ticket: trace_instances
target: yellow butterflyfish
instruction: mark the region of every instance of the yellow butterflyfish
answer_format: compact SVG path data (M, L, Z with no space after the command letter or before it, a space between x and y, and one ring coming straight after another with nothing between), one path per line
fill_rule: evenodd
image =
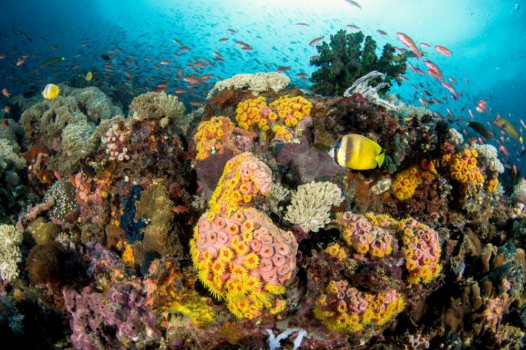
M368 138L361 135L354 134L350 134L342 137L337 147L329 152L336 159L337 163L341 166L356 170L364 170L373 169L382 165L385 158L385 153L382 153L382 149L380 145Z
M87 82L91 81L92 77L92 73L90 72L88 72L86 76L86 81L89 81Z
M59 87L53 84L48 84L44 89L42 92L43 97L48 99L52 99L58 96L60 91Z

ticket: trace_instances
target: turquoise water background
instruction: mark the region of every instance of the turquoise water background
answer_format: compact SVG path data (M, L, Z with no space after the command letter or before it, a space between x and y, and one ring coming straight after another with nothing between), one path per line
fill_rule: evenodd
M456 79L456 90L465 94L457 101L452 101L448 92L429 76L419 76L409 70L406 75L410 80L401 87L393 87L391 91L399 95L405 102L420 106L419 95L425 88L441 101L444 94L449 98L443 105L431 105L431 110L447 115L446 108L450 108L457 119L464 115L459 128L466 128L465 121L471 121L467 109L473 110L476 120L486 125L499 115L511 120L519 130L521 119L526 121L526 1L474 1L454 0L430 1L358 0L361 10L343 0L191 1L122 1L118 0L70 1L24 1L4 0L0 17L0 53L6 56L0 60L0 89L7 88L12 95L20 94L33 83L42 88L47 84L67 81L74 75L91 71L144 88L152 89L160 83L166 83L170 94L180 87L188 92L178 94L191 110L190 101L202 101L219 76L224 79L236 74L275 71L278 66L291 66L287 73L298 87L307 88L311 84L294 76L299 73L312 73L316 68L309 65L310 57L318 54L315 46L308 46L311 40L323 36L328 41L330 36L351 23L376 40L379 53L385 42L401 48L405 46L396 37L397 32L405 33L418 44L422 42L430 44L431 48L423 48L428 58L439 66L445 76ZM211 80L191 90L177 72L180 67L186 75L195 75L193 70L185 67L195 59L209 59L216 67L198 68L201 73L215 75ZM523 145L511 138L505 145L510 153L509 161L524 171L526 163L518 157ZM117 49L112 62L115 72L105 73L101 55ZM44 58L62 56L65 60L51 67L40 68ZM480 114L474 109L480 99L486 100L491 113ZM439 44L452 51L453 57L444 56L432 48ZM138 68L123 64L130 54L137 55ZM241 41L251 46L254 51L244 51L233 41ZM408 62L426 71L423 61L412 58ZM192 51L181 51L173 39L179 40ZM167 59L173 63L156 69L152 66ZM214 51L222 55L225 62L214 62ZM3 110L7 98L1 95L0 106ZM20 66L15 64L25 55L29 55ZM124 69L133 74L133 80L126 77ZM384 30L388 36L378 35L377 30ZM468 128L468 138L477 135ZM309 27L299 27L296 23L307 23ZM229 33L228 29L236 30L237 34ZM496 136L500 137L500 131L495 128ZM220 38L230 39L219 43Z

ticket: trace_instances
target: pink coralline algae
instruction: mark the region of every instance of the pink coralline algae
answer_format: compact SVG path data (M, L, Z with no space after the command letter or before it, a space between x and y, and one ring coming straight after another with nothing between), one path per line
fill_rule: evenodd
M89 224L92 229L92 233L102 234L104 225L107 224L110 218L110 205L108 199L108 193L104 191L99 187L95 188L92 183L92 179L88 178L82 171L75 175L75 183L77 191L77 195L81 204L80 217L81 222Z
M87 350L109 348L121 348L122 344L127 344L131 342L147 344L152 344L161 334L155 327L155 317L149 307L145 306L146 299L143 293L132 284L116 284L103 294L97 293L90 287L85 287L80 295L70 288L65 288L63 292L66 309L71 313L70 325L73 332L71 340L76 349L83 349Z

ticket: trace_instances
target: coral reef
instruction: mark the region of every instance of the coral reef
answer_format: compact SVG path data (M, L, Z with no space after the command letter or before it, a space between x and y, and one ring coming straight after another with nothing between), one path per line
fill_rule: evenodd
M517 349L523 346L526 309L523 304L526 263L526 182L490 144L478 145L450 127L458 120L442 119L438 113L396 101L402 97L386 93L387 84L404 72L406 56L394 56L394 48L387 45L381 58L376 57L373 39L341 31L319 47L320 57L311 60L321 68L313 75L315 93L288 86L290 79L282 73L243 74L218 82L201 108L185 115L184 100L161 92L140 95L141 89L123 84L115 90L111 82L94 73L98 84L128 111L125 117L98 88L74 89L61 86L61 94L54 99L23 101L22 126L11 119L0 126L0 221L15 225L0 225L0 333L23 344L44 344L41 348L114 349L180 348L208 350L235 347L250 349L270 348L459 349ZM386 155L383 167L360 172L339 166L328 152L347 134L360 134L378 143ZM79 74L71 82L85 86Z

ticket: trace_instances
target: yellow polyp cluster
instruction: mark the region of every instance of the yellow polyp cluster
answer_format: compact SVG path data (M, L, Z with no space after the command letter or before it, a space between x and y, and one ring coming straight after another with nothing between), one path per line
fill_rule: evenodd
M133 267L135 264L135 262L133 252L131 245L127 244L124 252L123 253L122 258L124 262L125 263L129 266Z
M449 165L449 169L451 178L461 183L463 192L468 192L472 190L474 186L484 183L484 179L477 165L477 160L476 158L478 155L475 149L471 148L465 149L459 154L451 155L445 155L442 159L442 161Z
M489 180L486 186L486 191L491 192L495 191L499 183L498 179L494 178L496 179L493 179Z
M236 119L240 128L248 131L252 131L255 124L258 124L261 129L266 130L268 129L268 121L260 116L260 112L259 109L267 105L264 97L259 97L257 98L248 100L239 104L236 110Z
M213 322L216 316L216 312L211 306L207 305L207 298L201 296L195 291L194 287L196 279L194 270L181 271L180 266L174 258L168 258L168 259L152 263L150 269L151 273L150 278L145 279L147 298L145 304L151 306L155 309L161 309L165 312L179 312L189 317L198 328L205 329L209 324Z
M412 284L421 283L429 283L438 276L441 270L441 266L439 260L441 251L437 232L428 226L418 222L412 218L404 222L401 222L399 228L403 234L401 234L403 245L402 251L405 257L405 266L409 273L408 282Z
M377 226L383 227L383 228L391 226L393 224L397 223L397 221L393 218L387 214L376 214L373 212L367 212L364 216L372 225Z
M276 314L282 311L286 308L286 302L285 300L277 299L274 307L270 309L271 314Z
M422 160L419 168L416 164L410 167L397 174L392 186L391 189L396 197L400 200L407 200L413 196L417 188L423 180L431 181L435 179L435 175L437 172L434 163L426 160Z
M289 129L284 126L280 125L275 125L272 130L275 132L275 139L278 140L288 141L293 139L294 137L293 132Z
M251 200L259 193L266 195L270 194L272 183L272 174L269 168L250 153L244 153L235 157L228 161L221 177L209 203L210 212L215 213L225 212L227 216L236 211L241 207L246 207Z
M196 159L201 160L206 159L211 154L221 149L222 145L222 139L228 130L234 127L234 125L229 118L223 117L214 117L209 121L203 122L199 125L198 130L194 137L196 144L196 148L198 152Z
M348 288L348 281L331 281L325 290L321 290L315 302L316 306L314 310L315 316L323 321L328 328L344 333L355 333L361 331L366 325L371 324L381 326L393 319L405 308L405 302L402 296L397 293L395 289L385 293L379 293L375 295L358 291L357 289L352 287Z
M299 121L303 119L305 115L309 115L312 108L312 103L300 96L290 98L287 96L285 96L270 104L270 107L274 107L278 111L277 115L280 120L284 122L287 127L295 127Z
M412 197L415 193L416 189L420 184L422 182L422 178L417 176L418 170L417 166L414 165L409 168L404 170L396 175L395 179L391 188L395 196L400 200L406 200Z
M347 254L343 247L340 247L339 244L335 243L335 244L328 246L325 250L325 252L341 261L345 260L347 258Z
M214 321L216 314L212 307L208 306L206 303L207 298L200 296L196 294L186 298L184 303L172 302L169 307L166 308L167 311L175 312L179 312L185 315L190 318L195 325L199 328L204 329L208 325Z

